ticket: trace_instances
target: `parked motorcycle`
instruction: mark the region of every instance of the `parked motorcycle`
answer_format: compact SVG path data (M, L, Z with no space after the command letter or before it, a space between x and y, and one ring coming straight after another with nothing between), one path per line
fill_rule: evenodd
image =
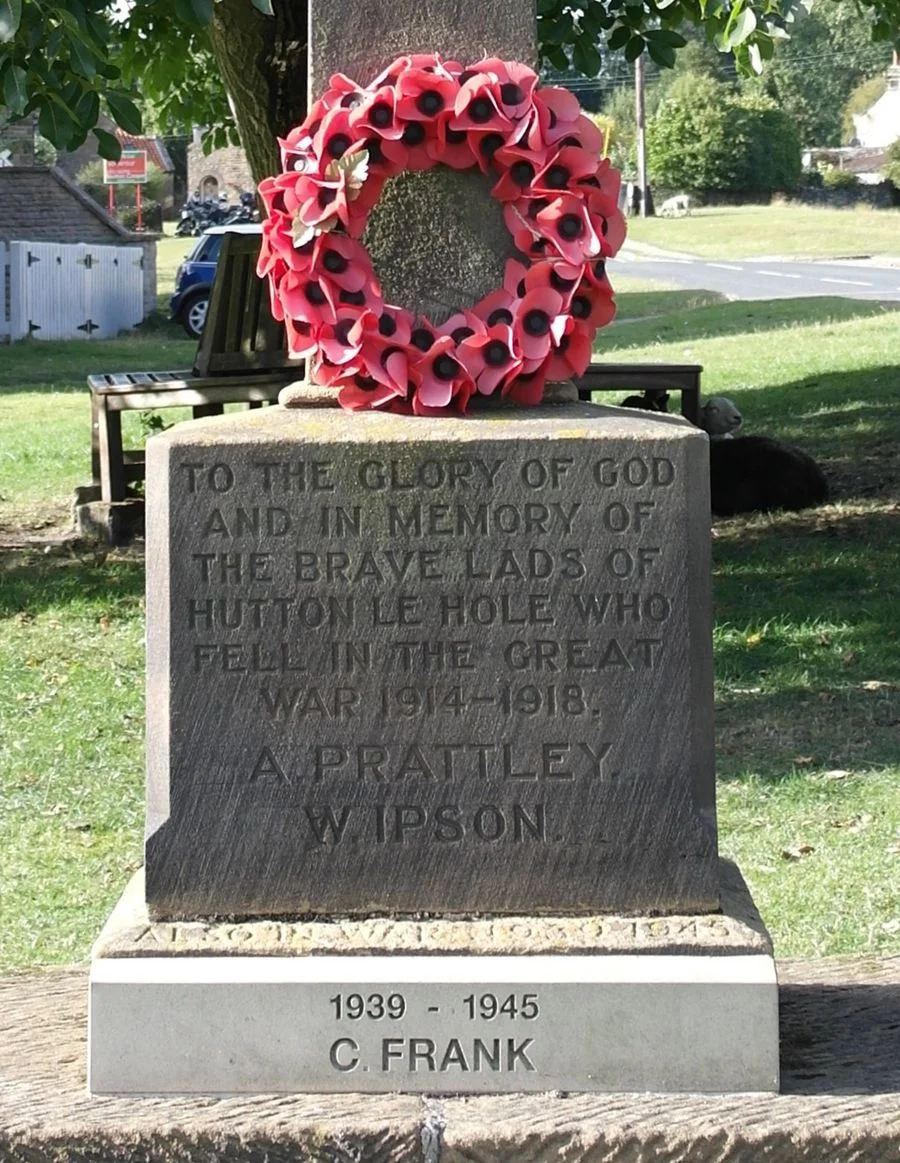
M226 224L257 221L256 201L254 193L245 192L240 195L239 203L234 206L229 204L225 195L221 195L218 199L202 199L194 195L184 203L175 232L179 236L198 236L211 227Z

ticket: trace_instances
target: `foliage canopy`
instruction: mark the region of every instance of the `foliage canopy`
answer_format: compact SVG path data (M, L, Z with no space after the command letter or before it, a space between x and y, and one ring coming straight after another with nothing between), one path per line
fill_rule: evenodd
M292 75L292 88L301 94L290 106L262 96L261 112L273 137L303 115L306 44L298 42L297 30L305 26L306 0L135 0L124 6L112 0L0 0L0 100L14 117L37 112L40 132L59 149L75 149L93 131L102 157L118 157L119 147L114 137L97 125L104 112L130 134L142 131L138 100L149 109L161 128L183 128L194 122L213 126L213 143L223 142L230 119L221 77L235 79L234 60L229 71L223 46L231 36L241 50L248 36L256 37L263 51L236 58L247 74L247 86L231 84L231 98L239 126L246 131L251 122L242 121L242 108L251 89L260 90L277 75ZM759 72L773 56L776 42L787 38L800 0L537 0L542 57L552 66L597 75L605 52L622 50L629 61L645 51L659 66L670 67L686 41L678 28L696 26L721 51L732 51L741 69ZM857 0L862 9L871 14L874 38L897 43L900 38L900 0ZM829 8L850 7L844 0L821 0ZM253 126L262 125L259 108Z
M767 191L795 188L800 176L800 149L796 130L790 118L766 96L742 94L711 77L695 76L689 92L674 87L673 95L664 98L647 127L650 182L666 190Z

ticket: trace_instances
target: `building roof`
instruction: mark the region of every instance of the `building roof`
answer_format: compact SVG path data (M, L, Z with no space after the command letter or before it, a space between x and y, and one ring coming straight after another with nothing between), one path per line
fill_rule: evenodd
M38 166L0 167L0 237L9 240L106 243L114 244L125 239L135 242L135 236L107 214L99 204L57 167Z
M130 135L117 128L115 135L125 149L142 150L146 152L148 164L154 164L165 173L174 173L175 166L161 138Z

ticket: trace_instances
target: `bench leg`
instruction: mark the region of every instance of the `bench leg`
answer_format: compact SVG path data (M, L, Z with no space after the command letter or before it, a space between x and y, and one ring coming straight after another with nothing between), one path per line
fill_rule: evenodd
M100 406L97 397L91 394L91 461L92 483L98 486L101 482L101 469L100 436L99 432L100 426Z
M101 495L103 500L109 502L125 500L125 481L121 426L121 413L103 406L98 411L98 437L100 468Z
M224 404L202 404L193 407L193 417L196 419L211 416L223 415L224 411Z
M685 387L681 389L681 411L683 416L696 426L700 427L700 417L699 413L700 409L699 399L700 395L700 387L698 382L696 385L689 388Z

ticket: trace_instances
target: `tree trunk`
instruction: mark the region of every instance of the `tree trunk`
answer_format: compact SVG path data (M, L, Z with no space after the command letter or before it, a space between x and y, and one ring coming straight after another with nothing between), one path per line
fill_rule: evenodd
M307 107L308 22L308 0L273 0L274 17L263 16L248 0L222 0L214 5L210 36L244 149L254 178L257 182L281 169L276 138L285 134L305 118Z

